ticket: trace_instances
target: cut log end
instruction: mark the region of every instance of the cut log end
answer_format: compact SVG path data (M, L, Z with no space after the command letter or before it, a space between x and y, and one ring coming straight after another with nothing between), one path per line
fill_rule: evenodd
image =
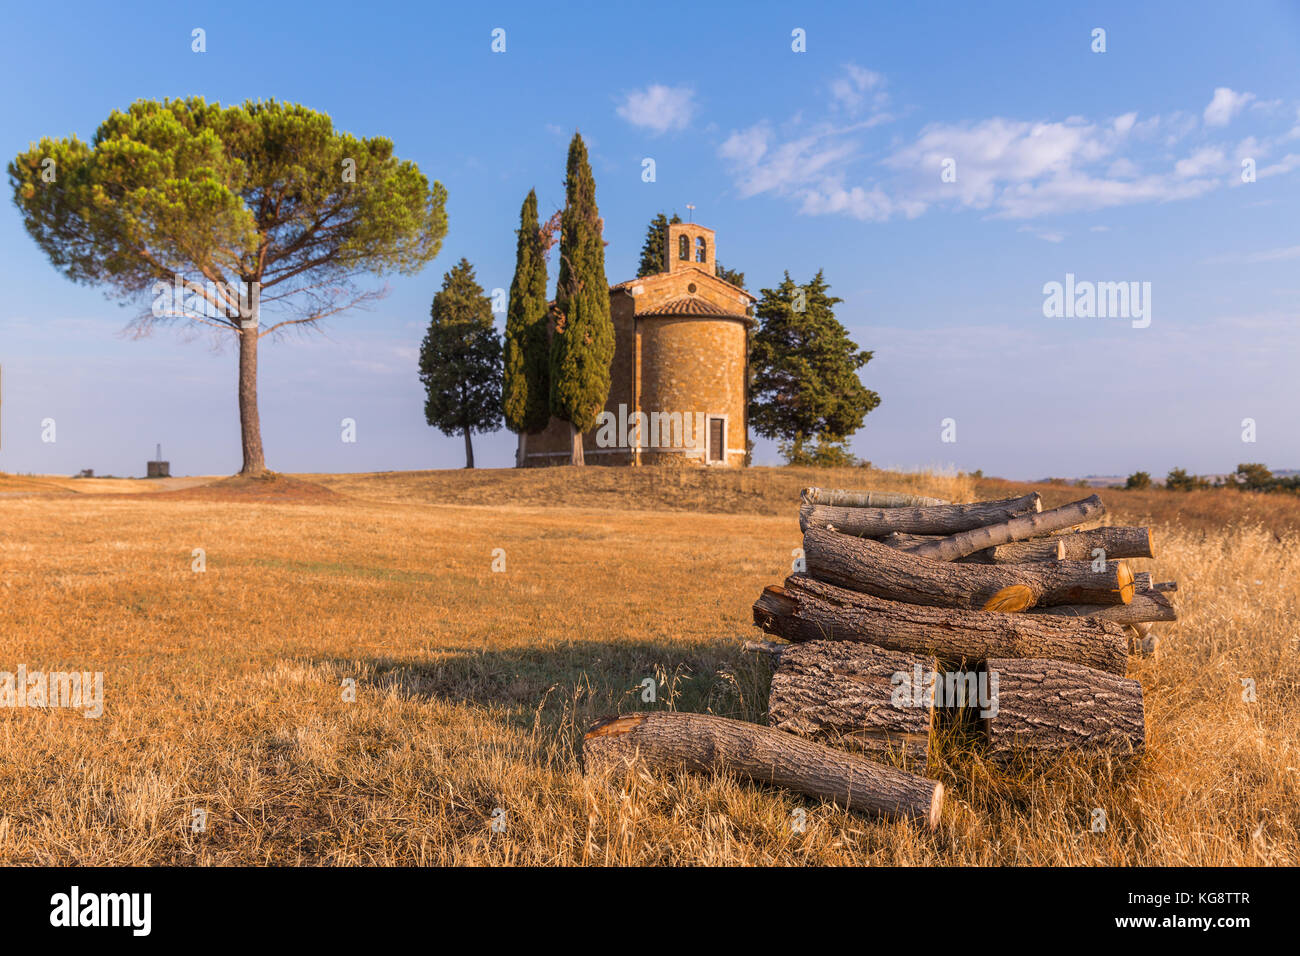
M928 815L926 822L929 830L933 831L937 829L940 822L945 793L943 783L936 781L935 783Z
M1117 580L1119 593L1122 604L1127 605L1132 602L1135 591L1135 583L1133 571L1126 562L1119 562L1117 569Z
M629 715L603 718L594 723L584 736L584 740L627 733L643 722L645 718L645 714L633 714Z
M983 610L1007 613L1014 613L1024 610L1032 604L1034 599L1034 592L1029 586L1016 584L1008 586L1000 590L989 599L983 606Z

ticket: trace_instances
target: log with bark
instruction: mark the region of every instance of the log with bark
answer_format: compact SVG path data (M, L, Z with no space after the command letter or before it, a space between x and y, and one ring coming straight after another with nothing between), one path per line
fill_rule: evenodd
M772 677L769 699L769 723L777 729L866 753L899 753L923 762L927 757L934 710L934 695L925 691L937 670L935 657L899 652L864 643L820 640L788 646L780 652L778 665Z
M1127 664L1128 641L1120 624L1096 620L937 608L889 601L827 584L802 575L791 575L782 586L768 586L753 605L753 622L763 631L796 643L825 639L862 642L897 651L936 656L947 665L960 666L995 657L1050 657L1123 674Z
M845 534L877 538L895 531L914 534L947 535L1041 511L1041 497L1034 493L1018 498L969 504L957 504L921 507L872 508L860 507L838 507L805 502L799 507L800 529L831 526Z
M958 559L961 563L996 564L1013 564L1042 562L1067 559L1069 553L1063 537L1052 537L1016 542L982 550Z
M1099 528L1055 535L1047 538L1018 541L975 553L961 560L988 563L1025 563L1058 559L1079 560L1094 560L1094 550L1100 548L1108 560L1128 558L1150 558L1154 556L1150 528L1124 526Z
M1135 591L1175 592L1179 589L1176 581L1168 581L1158 582L1154 581L1151 572L1136 572L1134 576Z
M1099 496L1093 496L1046 511L1019 516L999 523L986 525L957 533L931 541L921 542L909 548L907 553L937 561L954 561L978 551L1073 527L1102 517L1106 512Z
M933 829L938 825L943 799L943 786L939 782L768 727L708 715L677 712L649 712L598 721L584 737L581 755L586 772L616 770L642 760L653 768L680 767L699 773L729 772L756 781L778 785L805 794L832 800L847 809L887 818L913 819Z
M1133 573L1124 562L1109 562L1103 571L1094 571L1090 563L1070 561L1013 565L979 565L931 561L874 541L811 526L804 534L803 547L808 574L818 579L889 600L940 607L977 608L1012 612L1039 605L1129 603L1133 594Z
M1026 612L1033 616L1056 617L1102 621L1125 625L1149 622L1178 620L1176 608L1163 592L1151 590L1135 592L1132 601L1125 605L1107 605L1087 604L1035 607Z
M995 705L984 721L992 757L1005 760L1019 753L1048 753L1077 749L1109 752L1124 755L1143 750L1145 736L1142 688L1139 681L1058 660L1036 659L992 659L987 662L989 688Z
M977 551L956 560L961 563L999 564L1030 563L1054 560L1066 560L1067 550L1062 536L1053 535L1044 538L1021 541ZM943 540L945 536L933 535L916 535L895 532L873 539L894 549L911 552L921 545Z
M942 540L944 536L940 535L921 535L898 532L893 532L874 538L879 542L897 550L910 551L922 544Z
M946 500L942 499L901 492L879 491L855 491L809 487L801 490L801 502L828 506L849 507L891 508L909 506L937 506L950 504Z

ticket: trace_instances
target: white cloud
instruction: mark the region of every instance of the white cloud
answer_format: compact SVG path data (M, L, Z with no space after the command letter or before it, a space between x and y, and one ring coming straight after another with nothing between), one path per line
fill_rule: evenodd
M1256 178L1265 178L1289 172L1300 166L1300 154L1288 154L1277 162L1258 170Z
M885 84L883 75L865 68L852 64L845 65L844 74L832 81L830 88L834 103L851 112L857 112L865 104L868 94L872 94L872 106L877 109L882 109L888 104L888 96L881 88Z
M995 118L972 124L934 124L922 130L916 141L888 156L882 163L905 177L931 203L956 197L961 204L981 209L995 205L1007 184L1028 182L1041 177L1066 173L1075 162L1098 160L1113 148L1106 141L1117 134L1074 120L1063 123L1027 123ZM946 160L955 160L956 182L942 183L939 173Z
M1175 163L1174 172L1175 176L1182 179L1197 177L1216 171L1220 171L1224 168L1225 160L1224 152L1221 148L1213 147L1205 147L1198 150L1190 156Z
M730 162L737 177L737 184L741 197L748 197L772 191L782 195L791 195L800 188L823 181L827 177L828 169L854 156L854 147L828 128L816 131L770 148L773 132L768 124L758 124L745 130L735 132L720 146L719 155Z
M1044 241L1055 243L1061 243L1066 237L1064 233L1057 231L1046 231L1040 230L1027 226L1021 226L1017 231L1031 234Z
M1245 150L1260 162L1293 124L1289 116L1277 116L1269 133L1215 143L1194 112L1180 111L1143 118L1131 111L1094 121L1080 116L1037 122L997 116L982 119L927 124L909 140L897 136L885 151L864 141L867 129L893 118L880 112L842 120L886 82L877 73L849 66L833 84L826 122L808 122L802 113L778 127L765 121L732 132L719 149L741 198L767 194L795 201L801 214L842 215L874 223L897 217L913 218L935 208L979 210L990 218L1025 219L1130 205L1192 199L1232 183ZM1255 98L1220 87L1205 113L1207 124L1225 122ZM1258 170L1258 177L1282 175L1300 167L1300 154L1290 154ZM1044 239L1065 235L1059 228L1034 232ZM1251 111L1252 122L1267 121L1269 110Z
M834 214L844 214L863 221L874 222L886 221L896 214L912 219L924 211L924 204L913 202L896 202L878 187L867 189L860 186L846 187L841 183L828 179L819 184L808 186L797 191L802 200L800 211L809 215Z
M1300 258L1300 246L1293 246L1251 253L1224 255L1203 260L1205 264L1219 265L1224 264L1253 264L1288 260Z
M1135 178L1140 175L1140 171L1137 165L1131 160L1126 157L1119 157L1111 163L1107 169L1107 175L1113 178L1118 178L1122 179Z
M1226 126L1232 119L1238 113L1255 97L1253 93L1237 93L1227 87L1217 87L1211 101L1206 107L1203 113L1203 119L1206 126L1217 127Z
M687 86L671 87L653 83L643 90L629 92L616 110L618 115L633 125L648 129L657 135L672 130L686 128L695 112L694 90Z

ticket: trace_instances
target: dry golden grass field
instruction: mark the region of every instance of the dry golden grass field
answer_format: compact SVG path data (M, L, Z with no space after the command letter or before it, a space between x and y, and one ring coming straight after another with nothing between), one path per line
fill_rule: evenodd
M949 797L935 833L904 823L879 823L794 794L719 777L649 774L587 780L577 758L582 731L596 715L659 706L764 721L767 665L740 650L754 636L749 607L764 585L781 581L800 542L795 505L800 486L900 488L962 500L1007 496L1022 485L852 470L755 469L733 472L559 468L298 477L264 481L78 481L0 476L0 667L105 672L105 711L97 720L59 709L0 709L0 864L1300 864L1300 500L1229 492L1102 492L1115 520L1154 524L1158 578L1179 580L1180 622L1159 626L1161 655L1130 662L1146 691L1149 748L1131 765L1076 758L1004 770L986 761L971 737L951 733L934 749L926 772L943 780ZM1038 485L1049 506L1090 492ZM643 678L661 682L658 703L640 701ZM1105 809L1108 829L1091 833L1092 809ZM205 549L206 572L192 571L193 549ZM1257 682L1257 700L1243 700L1243 677ZM505 571L492 571L494 549L505 549ZM194 810L206 811L206 830L193 832ZM805 833L791 826L797 807L806 811ZM505 832L490 828L495 809L504 810ZM355 703L343 700L346 679L355 679Z

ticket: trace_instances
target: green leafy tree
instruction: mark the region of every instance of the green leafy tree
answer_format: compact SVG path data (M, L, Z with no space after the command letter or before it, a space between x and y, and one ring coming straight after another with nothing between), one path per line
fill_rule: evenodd
M1141 490L1148 489L1151 485L1151 475L1143 470L1132 474L1126 479L1125 488L1131 490Z
M258 100L227 108L196 98L138 102L107 117L89 145L75 137L41 140L8 164L9 181L27 230L56 268L74 281L105 287L108 296L152 304L134 322L137 334L147 334L156 323L179 321L212 327L238 340L238 396L244 476L266 471L257 401L259 340L292 326L303 328L385 293L362 286L364 278L391 273L415 274L436 256L446 232L445 188L429 182L413 163L396 159L390 139L357 137L335 130L329 116L296 104Z
M561 218L560 263L553 320L554 328L551 344L551 411L554 416L569 423L572 442L571 464L583 465L582 433L594 429L597 417L609 395L614 347L614 332L610 314L609 293L604 264L603 226L595 199L595 187L584 142L576 133L569 148L566 177L566 202Z
M1167 474L1165 484L1166 490L1181 491L1190 491L1208 487L1208 481L1200 476L1192 475L1182 468L1173 468Z
M547 323L547 275L545 242L539 221L535 191L530 190L521 209L517 243L516 267L511 285L505 332L504 371L502 394L505 425L519 435L536 434L544 430L549 420L549 347Z
M818 467L870 467L869 463L858 458L851 453L846 444L824 441L811 445L805 445L798 453L794 449L792 443L783 442L778 446L780 452L786 459L788 464Z
M1271 491L1276 481L1268 467L1261 463L1243 463L1238 465L1234 478L1239 487L1248 491Z
M425 421L447 435L462 434L465 442L466 468L474 468L471 433L497 431L501 424L502 346L500 336L493 324L491 302L477 282L472 265L463 257L445 276L442 288L434 297L429 326L421 347L419 359L419 376L426 390Z
M668 225L680 223L681 219L675 212L670 220L661 212L655 216L647 228L636 277L640 278L665 272L665 247Z
M777 289L763 289L756 311L759 323L751 339L752 386L749 412L751 425L762 436L782 441L782 452L789 462L804 461L811 453L805 446L814 439L819 447L839 445L860 428L866 415L880 404L879 395L862 385L857 372L871 360L872 352L858 349L834 315L834 306L843 300L831 295L821 270L808 284L797 286L787 272Z

